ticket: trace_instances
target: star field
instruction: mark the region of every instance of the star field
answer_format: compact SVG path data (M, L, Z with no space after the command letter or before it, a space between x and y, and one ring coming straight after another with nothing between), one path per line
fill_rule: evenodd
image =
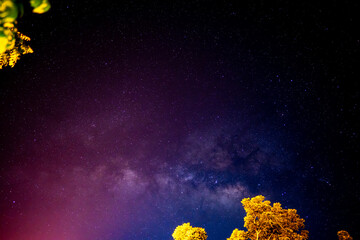
M242 229L245 213L240 203L241 199L261 194L271 201L282 203L283 207L297 209L313 239L335 238L338 230L347 230L356 239L359 235L356 218L359 214L360 195L358 150L359 118L359 93L358 72L355 60L359 52L359 40L355 34L358 4L331 0L328 5L279 2L273 5L260 1L248 3L203 1L177 2L108 1L96 2L52 1L52 10L40 16L24 15L17 27L31 37L34 53L23 57L15 67L0 70L1 141L0 150L0 199L0 239L57 240L100 240L170 239L175 227L185 222L206 229L210 240L228 238L234 228Z

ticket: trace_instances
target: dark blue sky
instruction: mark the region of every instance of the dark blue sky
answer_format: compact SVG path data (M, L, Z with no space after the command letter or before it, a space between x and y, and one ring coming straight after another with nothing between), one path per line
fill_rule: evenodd
M335 239L337 230L346 229L356 240L359 236L357 225L360 198L358 149L359 119L359 85L356 61L359 51L359 38L355 35L359 4L344 1L329 1L327 5L278 1L272 5L261 1L242 2L188 1L146 1L80 1L53 1L51 12L36 16L28 12L19 20L18 29L32 38L31 45L35 53L23 57L14 68L0 70L1 138L0 156L1 160L0 238L38 240L80 240L97 239L108 240L169 239L176 226L186 222L206 229L211 240L228 238L234 228L242 228L245 214L240 202L242 198L261 194L273 202L280 202L284 207L297 209L310 233L310 239Z

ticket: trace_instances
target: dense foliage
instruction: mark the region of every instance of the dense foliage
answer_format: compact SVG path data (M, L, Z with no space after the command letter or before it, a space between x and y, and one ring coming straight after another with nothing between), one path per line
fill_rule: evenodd
M32 53L33 51L30 46L27 45L26 42L30 41L30 38L19 32L16 26L17 22L17 18L22 15L23 6L20 2L13 0L0 0L0 69L6 66L13 67L21 55ZM33 12L40 14L45 12L50 9L50 5L48 0L30 0L30 4L33 8Z
M193 227L189 224L191 223L185 223L177 227L172 235L174 239L175 240L206 240L207 238L207 234L205 231L205 229L197 227Z
M296 209L283 209L280 203L275 203L271 206L271 202L266 200L264 196L260 195L252 198L246 198L241 201L246 212L246 215L244 219L244 227L247 228L247 231L235 229L227 240L304 240L308 239L308 231L304 230L305 226L304 224L305 220L298 215ZM185 223L177 227L172 235L175 240L206 240L207 236L205 229L201 228L193 227L189 223ZM353 240L347 231L342 230L338 232L339 240Z
M235 229L229 240L238 240L247 239L256 240L260 239L283 240L287 239L296 240L304 240L308 238L308 231L303 230L305 220L300 217L295 209L283 209L280 203L274 203L272 207L269 201L264 201L265 197L260 195L253 198L246 198L241 201L247 214L244 219L244 227L248 229L246 231Z
M338 239L341 240L353 240L353 239L347 231L343 230L339 231L338 230L337 236L338 234Z

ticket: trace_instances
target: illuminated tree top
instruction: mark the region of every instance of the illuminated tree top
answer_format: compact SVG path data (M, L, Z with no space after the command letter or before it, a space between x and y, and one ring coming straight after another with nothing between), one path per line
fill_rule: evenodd
M244 227L248 228L246 231L235 229L228 240L242 240L247 239L256 240L260 239L277 240L304 240L308 238L308 231L302 230L305 226L304 224L305 220L300 217L295 209L283 209L280 203L274 203L272 207L269 201L264 201L265 197L260 195L253 198L246 198L241 201L247 214L244 219Z
M175 240L206 240L207 238L207 233L206 233L204 228L194 227L191 226L190 223L185 223L177 227L172 235L174 239Z
M348 232L344 230L341 230L337 232L338 238L340 240L353 240L353 239Z

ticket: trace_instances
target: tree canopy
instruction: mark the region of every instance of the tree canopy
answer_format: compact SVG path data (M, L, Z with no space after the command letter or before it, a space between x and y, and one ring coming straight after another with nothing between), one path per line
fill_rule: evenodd
M206 240L207 238L207 234L204 228L194 227L191 226L190 223L185 223L175 228L174 233L173 232L172 236L174 239L175 240Z
M338 238L340 240L353 240L353 239L348 232L344 230L341 230L337 232Z
M244 220L244 226L248 231L234 229L231 235L227 240L303 240L307 240L309 232L304 230L305 226L304 224L305 220L298 215L296 209L283 209L280 203L274 203L271 207L271 202L267 200L266 201L264 196L260 195L252 198L245 198L241 201L246 213ZM176 228L172 235L174 240L207 240L207 234L204 228L193 227L188 223L184 223ZM339 240L354 240L347 231L342 230L337 233Z
M304 224L305 220L298 215L296 209L283 209L280 203L274 203L272 207L270 201L265 201L265 197L260 195L252 198L246 198L241 201L247 214L244 219L244 227L248 229L246 231L235 229L228 240L243 240L247 239L256 240L262 239L271 240L304 240L308 238L308 230L303 230L305 226Z

